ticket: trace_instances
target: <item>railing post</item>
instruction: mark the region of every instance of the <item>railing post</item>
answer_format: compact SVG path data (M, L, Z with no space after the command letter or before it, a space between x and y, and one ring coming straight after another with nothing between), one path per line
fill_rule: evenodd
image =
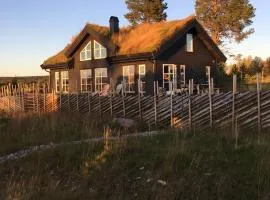
M257 82L257 99L258 115L258 144L262 143L261 142L261 100L260 96L261 90L260 78L261 78L259 73L258 72L256 76Z

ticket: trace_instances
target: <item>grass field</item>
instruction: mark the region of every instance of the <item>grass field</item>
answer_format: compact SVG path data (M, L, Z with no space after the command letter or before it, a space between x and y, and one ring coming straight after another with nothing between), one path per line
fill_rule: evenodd
M35 153L16 161L10 161L0 164L0 199L253 199L270 199L270 139L265 131L263 135L261 145L257 144L256 133L240 133L239 146L235 150L234 139L231 133L226 131L201 131L197 133L177 130L166 130L159 135L144 137L137 137L77 145L69 145ZM141 131L141 127L133 130L125 130L121 129L107 120L95 120L90 116L54 114L49 114L45 116L17 116L12 118L3 115L0 122L1 137L0 154L4 155L33 145L75 140L104 135L104 127L111 130L112 135L124 132Z

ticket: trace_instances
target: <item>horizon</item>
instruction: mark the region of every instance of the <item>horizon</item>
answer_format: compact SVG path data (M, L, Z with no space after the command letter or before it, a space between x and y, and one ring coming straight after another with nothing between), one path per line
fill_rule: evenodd
M1 46L0 47L0 65L2 66L0 72L0 77L42 76L49 74L40 68L44 60L62 50L72 37L78 33L84 26L88 22L108 26L109 16L116 16L119 18L121 27L128 25L128 21L123 16L127 11L124 0L118 0L107 2L105 7L101 1L82 1L73 5L72 1L63 4L63 0L56 1L37 2L33 0L29 0L26 2L19 2L13 0L2 3L0 10L0 19L2 26L2 36L0 39ZM265 18L270 17L270 14L267 9L270 5L270 2L261 2L257 0L250 0L256 9L256 15L252 26L255 30L255 33L241 43L230 45L230 49L233 54L243 54L243 56L258 56L264 59L270 56L266 49L270 44L268 37L270 30L265 28ZM189 2L182 0L167 0L168 4L168 8L166 11L168 15L167 21L185 18L185 17L195 13L194 6L194 0Z

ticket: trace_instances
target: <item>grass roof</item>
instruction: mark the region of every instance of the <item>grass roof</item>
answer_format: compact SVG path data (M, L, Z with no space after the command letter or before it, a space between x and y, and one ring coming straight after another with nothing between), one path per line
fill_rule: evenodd
M165 22L151 23L146 23L139 25L135 27L128 27L121 28L119 34L112 37L110 40L118 45L119 49L118 50L117 55L121 55L142 53L153 52L159 49L162 44L166 41L170 39L175 33L183 28L190 22L196 18L193 16L189 16L189 17L179 20ZM67 45L64 49L53 56L44 61L43 65L51 65L68 62L68 58L65 55L65 53L72 43ZM101 35L109 38L110 32L109 27L97 25L98 24L93 24L87 23L86 26L97 32ZM73 37L72 41L76 40Z

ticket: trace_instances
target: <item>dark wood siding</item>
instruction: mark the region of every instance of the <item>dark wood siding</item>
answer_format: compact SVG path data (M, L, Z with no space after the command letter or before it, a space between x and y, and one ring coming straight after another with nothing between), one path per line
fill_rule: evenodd
M186 65L186 80L193 78L196 83L205 81L206 77L206 66L211 66L212 75L215 75L215 59L214 57L201 40L197 37L196 32L190 32L193 33L193 38L194 52L186 52L186 35L180 38L169 48L160 56L157 62L157 72L156 77L161 85L163 73L163 64L177 64L177 71L179 71L181 65Z

